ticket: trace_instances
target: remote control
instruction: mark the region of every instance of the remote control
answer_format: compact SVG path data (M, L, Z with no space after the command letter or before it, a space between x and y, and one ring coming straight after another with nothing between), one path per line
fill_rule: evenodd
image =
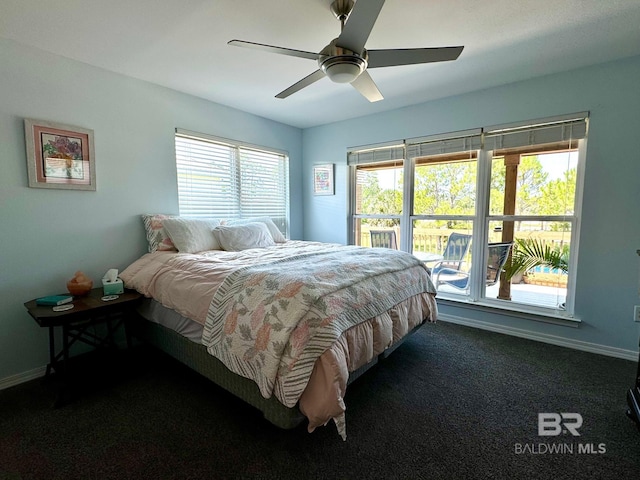
M53 311L58 312L60 312L72 309L75 306L72 304L63 304L65 305L55 306L53 307Z

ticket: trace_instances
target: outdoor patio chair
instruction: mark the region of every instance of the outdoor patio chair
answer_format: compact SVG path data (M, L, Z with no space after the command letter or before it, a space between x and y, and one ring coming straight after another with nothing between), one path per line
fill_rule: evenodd
M504 266L508 258L513 242L507 243L488 243L488 250L485 280L486 286L493 286L499 281L500 273L504 270ZM435 282L436 286L444 284L466 292L469 288L469 280L473 266L472 266L469 272L463 272L457 269L441 268L435 275Z
M371 248L382 248L397 249L396 235L394 230L370 230L371 244Z
M449 237L443 253L443 258L435 264L431 269L432 276L436 275L442 269L454 270L459 271L470 246L472 236L470 235L453 232Z

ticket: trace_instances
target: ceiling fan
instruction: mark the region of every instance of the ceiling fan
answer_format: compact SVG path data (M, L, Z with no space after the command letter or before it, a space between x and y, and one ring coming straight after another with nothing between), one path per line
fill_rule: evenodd
M341 33L318 53L304 51L238 40L228 41L229 45L251 48L284 55L316 60L320 68L278 94L276 98L283 99L325 77L337 83L349 83L371 103L384 99L375 83L368 73L366 68L374 68L456 60L462 51L464 46L451 47L373 50L367 51L364 47L376 20L384 4L384 0L334 0L329 9L341 23Z

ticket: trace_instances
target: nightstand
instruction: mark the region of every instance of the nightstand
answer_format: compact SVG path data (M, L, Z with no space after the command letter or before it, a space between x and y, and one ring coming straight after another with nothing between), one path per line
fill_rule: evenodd
M50 375L52 369L56 371L56 376L68 383L70 348L74 343L79 342L89 345L95 348L116 347L114 334L120 327L124 327L128 348L130 344L130 339L127 327L127 321L132 314L142 295L134 291L126 291L115 300L103 301L103 288L95 288L86 296L74 297L72 309L59 312L54 311L52 306L38 306L35 299L24 304L32 318L37 322L39 326L49 328L49 361L46 371L46 378ZM55 329L61 326L62 334L62 349L56 353ZM55 404L60 405L60 394Z

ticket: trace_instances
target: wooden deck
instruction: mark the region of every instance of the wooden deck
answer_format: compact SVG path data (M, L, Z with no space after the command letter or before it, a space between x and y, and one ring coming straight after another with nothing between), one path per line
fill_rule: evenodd
M511 287L511 293L512 301L515 302L539 307L556 308L566 302L566 289L554 287L526 284L513 284ZM486 298L497 298L499 288L499 284L486 288ZM460 294L461 291L446 285L441 285L438 287L441 292Z

